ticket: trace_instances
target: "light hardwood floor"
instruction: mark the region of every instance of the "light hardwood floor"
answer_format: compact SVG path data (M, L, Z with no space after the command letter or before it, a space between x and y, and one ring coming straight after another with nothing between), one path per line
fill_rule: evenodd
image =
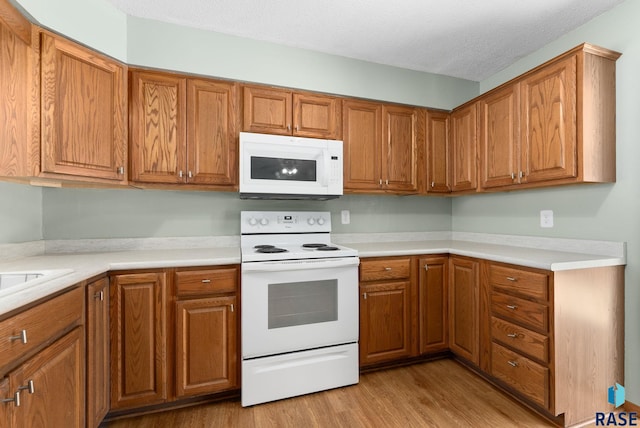
M440 360L426 363L363 374L358 385L293 398L242 409L239 401L222 402L116 421L106 424L110 428L146 428L275 427L279 428L334 427L504 427L552 427L553 425L523 407L453 360Z

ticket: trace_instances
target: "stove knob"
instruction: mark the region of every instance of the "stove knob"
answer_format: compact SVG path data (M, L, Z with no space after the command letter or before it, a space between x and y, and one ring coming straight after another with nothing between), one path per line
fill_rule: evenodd
M317 224L320 225L324 225L325 223L325 222L324 218L318 218L317 220Z
M315 220L312 218L308 218L307 222L309 225L313 225L315 224Z
M258 221L254 218L251 218L248 220L249 224L249 225L253 226L257 225Z
M260 223L263 227L264 226L268 225L269 221L267 218L262 218L260 221Z

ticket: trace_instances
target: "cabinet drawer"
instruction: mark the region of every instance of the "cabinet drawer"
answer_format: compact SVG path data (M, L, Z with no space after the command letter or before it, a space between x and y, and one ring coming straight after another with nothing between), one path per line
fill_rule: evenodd
M236 267L231 268L209 269L176 272L175 277L176 291L178 295L195 295L230 292L235 292L237 288L237 284L238 272Z
M522 324L540 332L548 333L549 324L548 307L538 303L508 295L500 293L493 292L491 296L491 309L492 313Z
M371 281L391 279L395 279L408 278L410 275L411 258L407 258L405 259L389 259L361 260L360 269L360 281Z
M532 272L519 269L495 265L490 265L490 272L489 276L490 282L493 287L500 288L538 299L548 300L549 292L549 275L537 272Z
M81 286L0 322L0 368L5 367L46 343L51 342L59 337L73 326L82 324L84 311L84 290ZM22 340L26 335L26 344Z
M492 339L503 343L533 358L548 364L549 358L549 338L546 336L516 325L496 317L492 317L491 322L491 335Z
M513 352L498 344L492 342L491 374L497 378L510 385L537 403L547 408L549 403L549 369L517 353Z

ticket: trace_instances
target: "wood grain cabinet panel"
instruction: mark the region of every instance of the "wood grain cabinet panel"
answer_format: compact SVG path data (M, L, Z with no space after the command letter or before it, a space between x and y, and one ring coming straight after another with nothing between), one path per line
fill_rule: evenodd
M451 256L449 270L449 340L450 348L453 353L477 365L479 364L479 263L475 260Z
M343 100L343 143L344 163L343 168L344 180L343 185L345 191L362 192L380 190L382 182L381 168L382 158L382 153L379 149L379 145L382 138L382 104L356 100Z
M419 351L422 354L447 350L449 346L448 321L448 257L427 257L419 259L418 290L418 301Z
M418 109L412 107L383 105L383 122L382 167L383 189L395 192L416 192L418 188L418 178L417 173L419 149L417 145L424 141L424 137L418 138L419 125L421 129L423 125L418 123L419 118ZM424 128L419 130L424 133Z
M427 146L426 151L426 193L449 193L451 189L449 172L450 168L449 147L450 117L449 113L428 110L426 114L426 142ZM418 174L424 174L424 171L419 170Z
M127 107L126 103L127 81L125 66L113 60L65 39L42 32L41 51L42 125L42 172L126 182L127 152Z
M342 117L341 110L342 104L340 98L306 93L299 93L293 92L293 135L303 137L308 137L330 139L340 139L342 130L341 121Z
M211 298L204 298L180 301L176 302L176 397L183 397L237 388L238 367L237 360L237 305L235 296L222 296Z
M477 115L477 103L473 103L454 110L451 114L450 119L451 123L450 134L450 146L451 188L453 192L475 190L477 187Z
M88 427L98 427L109 410L110 400L110 388L109 319L109 280L105 277L87 285L87 294L86 298L87 308L86 329L87 379L86 398L87 410L86 421Z
M168 398L167 384L168 380L167 347L167 299L166 272L114 275L111 280L111 393L111 410L137 407L165 402Z

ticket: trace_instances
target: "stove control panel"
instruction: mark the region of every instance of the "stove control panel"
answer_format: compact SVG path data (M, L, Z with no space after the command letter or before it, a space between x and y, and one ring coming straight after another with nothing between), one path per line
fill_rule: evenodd
M331 212L301 212L297 211L293 212L271 211L241 211L241 234L262 233L297 233L320 232L331 232Z

